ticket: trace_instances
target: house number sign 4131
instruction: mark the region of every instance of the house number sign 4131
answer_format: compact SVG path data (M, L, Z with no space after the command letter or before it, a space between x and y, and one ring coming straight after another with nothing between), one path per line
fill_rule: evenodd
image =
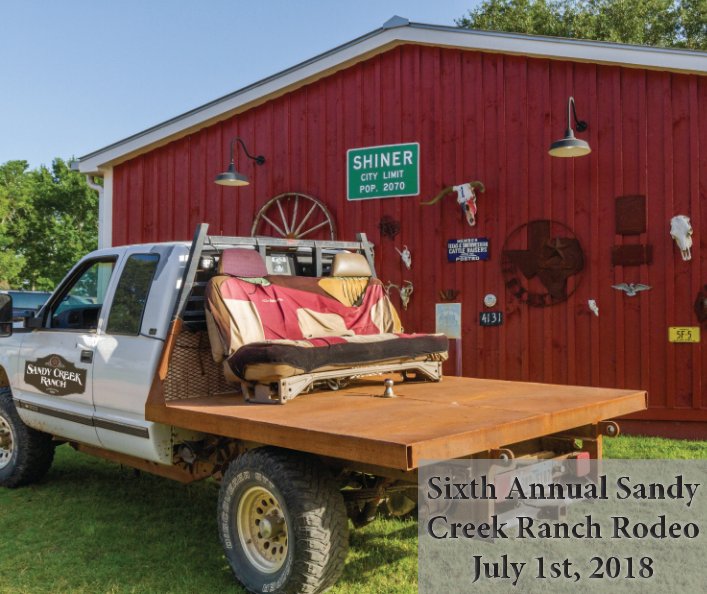
M479 326L498 326L503 324L503 313L500 311L485 311L479 313Z

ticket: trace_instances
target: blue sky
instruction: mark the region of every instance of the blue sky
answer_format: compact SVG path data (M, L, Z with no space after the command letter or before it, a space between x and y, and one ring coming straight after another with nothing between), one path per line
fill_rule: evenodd
M476 0L298 0L261 0L247 3L241 0L63 0L26 0L0 3L0 57L2 61L0 103L0 164L12 159L26 159L32 167L50 163L54 157L79 157L238 89L377 28L395 14L420 22L449 25L480 2Z

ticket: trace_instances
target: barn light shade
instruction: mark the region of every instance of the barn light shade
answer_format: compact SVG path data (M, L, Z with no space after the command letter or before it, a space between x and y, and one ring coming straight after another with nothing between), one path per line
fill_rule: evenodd
M590 153L591 149L589 145L586 141L576 138L572 126L572 116L573 114L578 133L587 130L587 123L577 118L574 98L569 96L568 105L568 122L565 137L552 143L548 152L552 157L578 157L586 155Z
M259 165L263 165L265 159L262 155L254 156L249 153L243 141L240 137L235 137L231 140L230 147L230 162L226 171L218 174L215 179L216 184L227 186L244 186L250 183L247 176L237 171L235 167L234 154L235 142L239 143L247 157L253 160Z
M215 179L216 184L227 186L244 186L250 183L247 177L243 174L236 171L234 162L231 161L226 171L218 174Z

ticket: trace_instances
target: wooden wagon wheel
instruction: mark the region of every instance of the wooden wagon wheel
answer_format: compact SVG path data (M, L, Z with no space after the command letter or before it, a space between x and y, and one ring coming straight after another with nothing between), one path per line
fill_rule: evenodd
M334 219L325 205L319 200L305 194L297 193L283 193L269 200L257 213L251 231L251 236L278 236L290 239L336 239L336 227Z

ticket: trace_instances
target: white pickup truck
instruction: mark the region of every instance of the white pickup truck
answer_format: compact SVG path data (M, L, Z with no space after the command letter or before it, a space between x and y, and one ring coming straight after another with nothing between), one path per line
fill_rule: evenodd
M382 504L393 513L407 513L414 505L417 470L422 460L479 456L513 461L514 457L562 458L601 454L601 435L616 435L618 426L608 420L646 407L646 392L445 377L442 382L440 337L403 334L373 269L372 245L361 235L356 242L326 242L208 236L206 224L198 227L192 242L124 246L95 251L78 262L37 315L26 320L26 328L13 331L11 297L0 294L0 487L14 488L41 480L51 465L56 444L66 443L78 450L186 483L212 477L221 483L217 521L225 555L237 579L252 592L320 592L334 584L342 572L348 544L349 518L356 527L371 521ZM360 253L357 271L350 273L336 264L337 253ZM247 253L258 256L239 272L227 269L226 261ZM374 301L365 316L360 312L370 293ZM381 335L369 330L373 322Z

